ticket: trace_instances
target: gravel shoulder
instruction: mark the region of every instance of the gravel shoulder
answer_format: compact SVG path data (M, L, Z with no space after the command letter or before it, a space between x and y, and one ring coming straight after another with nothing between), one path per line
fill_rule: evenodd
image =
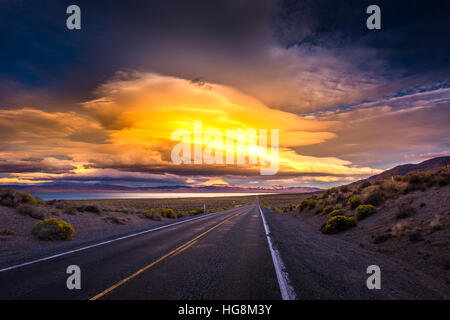
M448 284L437 281L427 274L398 259L363 248L356 243L347 240L343 237L338 238L334 236L324 235L310 225L291 215L275 213L264 210L273 238L283 260L298 299L450 299L450 292ZM368 290L365 282L369 276L366 272L369 265L378 265L381 270L381 290Z

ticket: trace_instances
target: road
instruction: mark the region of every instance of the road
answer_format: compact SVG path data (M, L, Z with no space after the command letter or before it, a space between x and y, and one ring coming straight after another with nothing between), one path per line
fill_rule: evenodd
M11 270L0 272L0 299L189 299L281 299L280 291L258 208L258 203L254 201L249 205L144 234ZM68 290L66 286L66 268L71 265L78 265L81 270L81 290ZM140 273L117 286L118 283L140 271Z
M389 260L384 256L367 251L354 244L349 243L321 234L294 217L265 212L264 216L273 241L269 246L258 198L248 205L223 212L176 223L171 226L95 246L42 261L21 266L7 270L0 268L0 299L182 299L248 299L261 300L289 298L306 299L335 299L448 298L448 292L443 291L432 280L408 267ZM379 264L383 273L381 290L368 290L366 286L366 267L373 264ZM72 264L81 268L81 290L69 290L66 286L66 268Z

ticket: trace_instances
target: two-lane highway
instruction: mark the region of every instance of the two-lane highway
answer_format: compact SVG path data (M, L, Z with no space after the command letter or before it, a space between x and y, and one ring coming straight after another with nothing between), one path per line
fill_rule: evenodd
M248 205L224 212L185 222L164 228L63 255L47 260L22 266L8 270L0 271L0 299L281 299L280 289L260 214L258 203L256 199ZM81 270L81 289L69 290L66 285L67 277L66 270L69 265L78 265Z

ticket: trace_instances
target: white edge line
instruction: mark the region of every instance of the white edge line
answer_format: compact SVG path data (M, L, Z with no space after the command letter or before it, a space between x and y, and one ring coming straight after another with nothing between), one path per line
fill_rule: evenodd
M219 212L209 213L209 214L177 222L169 224L155 228L146 230L132 234L113 239L94 244L80 248L68 251L53 255L38 259L0 269L0 273L3 272L8 271L22 267L53 259L59 257L86 250L95 247L111 243L118 241L136 236L166 228L180 224L204 218L211 215L222 214L225 212L221 211Z
M290 285L289 276L285 269L284 265L279 254L278 250L273 247L272 242L273 241L270 235L270 231L261 208L258 204L262 219L269 247L274 265L278 282L283 300L295 300L296 296L295 292L292 286Z

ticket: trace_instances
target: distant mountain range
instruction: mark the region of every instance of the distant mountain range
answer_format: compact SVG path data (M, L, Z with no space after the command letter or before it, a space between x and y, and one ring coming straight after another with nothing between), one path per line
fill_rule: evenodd
M439 157L430 159L417 164L408 164L400 165L376 175L374 175L366 179L360 180L355 183L359 183L364 181L383 180L390 178L392 172L392 175L402 175L402 176L414 171L423 171L437 169L450 165L450 156L443 157Z
M52 184L50 183L30 186L18 185L1 186L4 187L10 187L20 191L31 193L109 193L113 192L146 193L172 193L176 192L181 193L214 192L218 193L222 192L231 193L302 193L319 191L322 189L307 187L285 187L281 186L267 187L224 186L219 185L207 186L182 186L178 185L172 186L148 187L139 187L135 188L117 185L97 184Z

